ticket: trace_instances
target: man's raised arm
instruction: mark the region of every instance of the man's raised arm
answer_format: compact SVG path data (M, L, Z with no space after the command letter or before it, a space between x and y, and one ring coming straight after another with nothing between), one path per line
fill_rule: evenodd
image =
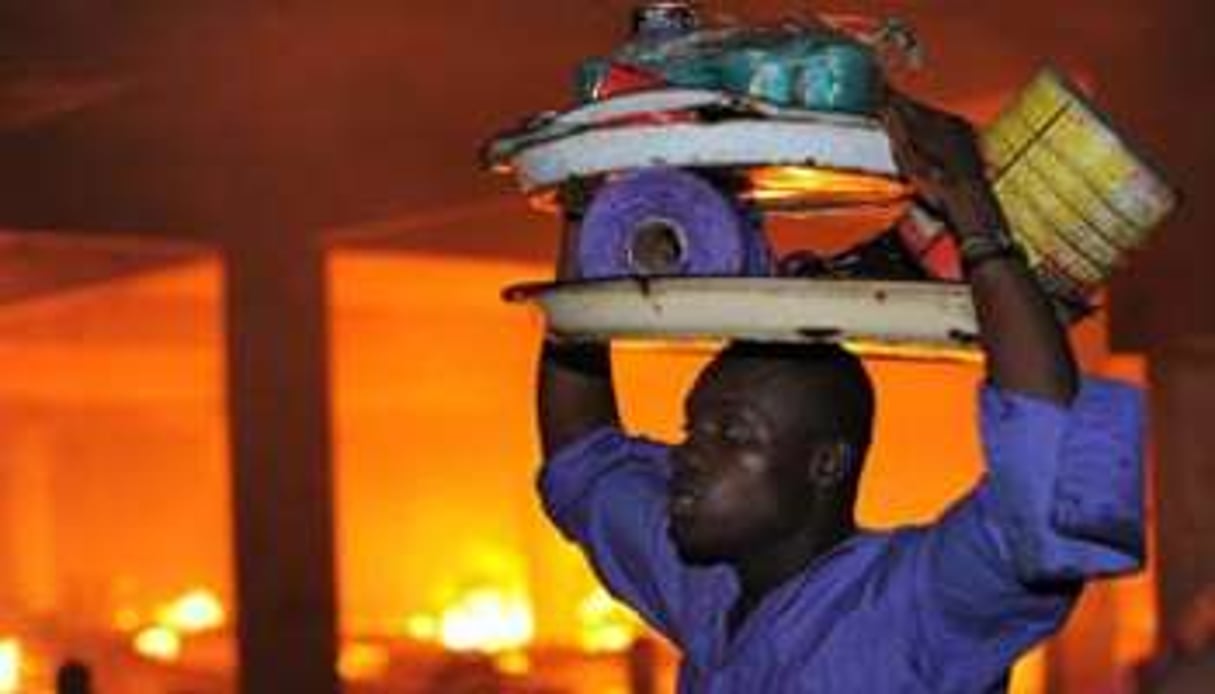
M543 342L539 362L537 409L544 457L550 458L564 447L588 433L604 426L619 426L619 418L613 386L609 345L601 342L562 342L548 335ZM557 280L567 280L575 277L573 246L577 231L572 221L565 230L557 264Z
M987 473L974 492L936 524L932 540L934 598L946 615L991 615L993 608L1010 608L998 596L1007 596L1014 585L1024 586L1031 601L1048 594L1034 588L1076 586L1084 579L1124 573L1140 568L1144 556L1142 451L1143 419L1141 394L1129 386L1099 379L1080 379L1066 335L1048 299L1018 251L1010 244L1002 212L986 180L973 129L965 120L894 95L886 118L899 160L928 205L936 208L955 234L973 293L990 382L980 395L980 425ZM1026 606L1013 606L1007 616Z
M1038 397L1065 406L1071 403L1078 389L1078 377L1070 345L1048 298L1032 276L1024 258L1005 245L1010 237L1004 215L988 184L973 128L962 118L927 107L896 94L892 95L887 121L902 164L926 200L946 217L957 238L972 289L979 327L979 337L987 357L988 374L994 384L1007 391Z
M611 593L637 610L649 624L676 643L682 642L684 629L680 620L685 611L685 570L678 560L665 531L667 488L665 446L622 435L613 385L609 345L605 342L566 342L549 336L544 339L539 362L537 407L545 463L539 471L538 486L546 512L565 537L580 546ZM572 259L577 230L571 222L567 227L557 265L557 280L568 280L577 276Z

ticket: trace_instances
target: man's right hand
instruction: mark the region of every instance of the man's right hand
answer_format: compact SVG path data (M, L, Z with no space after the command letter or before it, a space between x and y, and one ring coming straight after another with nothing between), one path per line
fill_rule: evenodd
M562 448L594 430L606 426L619 426L619 416L613 387L609 345L605 342L566 342L548 333L543 342L540 358L537 392L537 411L544 456L549 458ZM573 281L578 277L576 258L578 225L570 220L563 231L557 255L555 278L558 282Z

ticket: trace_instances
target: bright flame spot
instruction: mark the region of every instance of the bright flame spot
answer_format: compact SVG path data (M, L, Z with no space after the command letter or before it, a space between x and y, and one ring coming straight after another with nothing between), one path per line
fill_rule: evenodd
M136 634L133 640L133 646L135 651L142 656L149 659L164 662L174 662L180 657L182 646L180 635L176 632L168 628L160 626L144 628Z
M354 642L343 645L339 656L338 671L342 678L353 681L367 681L381 678L387 673L391 660L391 656L387 647L380 645L367 643Z
M406 621L405 630L407 635L414 640L423 641L433 641L437 639L439 635L439 624L435 617L425 614L418 614L410 616Z
M224 625L226 618L225 610L219 599L207 589L195 589L185 594L158 612L158 623L183 634L192 634L218 628Z
M0 694L15 694L20 690L23 653L20 643L15 639L0 639Z
M618 603L602 588L597 588L578 605L578 618L580 626L579 643L583 650L593 653L615 653L627 650L637 638L638 629L636 620L630 612Z
M530 643L534 634L534 622L531 606L526 596L519 593L510 594L495 588L485 587L469 591L443 611L439 624L439 637L442 644L451 650L496 653L519 649Z
M495 667L499 672L510 675L519 676L528 674L531 670L531 662L527 652L520 650L515 650L498 654L494 658L493 662Z

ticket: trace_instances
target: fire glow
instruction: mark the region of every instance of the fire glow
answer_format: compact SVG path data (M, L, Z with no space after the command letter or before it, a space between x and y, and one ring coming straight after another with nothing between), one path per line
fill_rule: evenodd
M139 629L137 612L129 609L120 610L121 626L131 627L123 631L135 631L130 645L136 653L149 660L164 662L174 662L180 659L186 637L220 629L226 624L227 611L218 597L207 588L195 588L157 609L155 622ZM119 623L120 619L117 615L114 622Z
M602 588L597 588L592 592L579 604L578 611L580 625L579 644L584 651L591 653L617 653L625 651L631 646L638 636L639 628L637 621L627 609L612 599L610 595Z
M158 624L184 634L194 634L216 629L222 627L226 620L226 612L220 600L212 593L205 589L195 589L185 594L159 611L157 620Z
M439 623L439 639L443 646L456 652L477 652L495 654L524 649L532 642L534 635L534 620L532 607L525 593L491 587L480 587L469 591L444 610Z
M182 650L182 639L178 633L166 627L160 626L152 626L139 631L135 636L132 643L134 650L140 655L150 660L162 662L175 662L180 658Z
M627 647L628 638L589 574L543 517L530 488L537 452L529 401L536 346L542 333L533 316L495 301L500 286L551 271L547 266L342 251L330 261L334 299L335 375L343 623L351 643L400 647L406 639L440 647L519 643L543 676L545 645L601 653ZM0 394L6 403L46 402L30 419L40 428L5 449L8 476L0 486L13 512L28 522L15 537L5 587L19 596L18 604L67 611L64 595L103 595L113 576L132 573L147 587L91 606L98 624L110 627L129 652L133 635L164 620L176 626L144 636L146 646L160 653L176 637L181 657L171 667L198 668L213 644L176 628L213 621L218 597L233 593L220 547L228 540L223 444L219 322L219 270L210 266L181 268L98 285L87 292L8 308L0 342L4 366ZM887 359L872 366L884 404L860 511L862 522L876 527L931 518L978 474L978 437L957 420L971 409L980 369L969 363L914 364ZM625 350L617 354L620 397L626 419L637 429L668 440L680 436L679 401L706 356L696 351ZM1069 627L1099 646L1104 638L1129 639L1117 665L1148 652L1155 632L1150 579L1119 588L1114 637L1102 621L1079 614ZM30 671L41 672L40 646L24 634L0 633L0 684L24 667L23 681L0 694L29 689ZM72 467L101 484L52 487L53 453L68 446L90 453ZM383 654L357 646L346 654L345 673L373 678ZM492 422L480 430L474 456L469 454L469 423ZM188 600L181 587L207 586L212 598ZM107 420L71 414L90 410L125 413ZM172 422L191 421L188 432L156 415L172 406ZM590 675L577 691L607 691ZM1040 693L1041 675L1015 692ZM525 662L515 657L494 660L501 668ZM138 541L119 546L111 538L133 535ZM114 384L142 384L155 389L134 391ZM1137 371L1117 374L1143 382ZM181 520L181 527L147 518Z
M20 642L12 637L7 639L0 639L0 694L15 694L20 691L23 654Z

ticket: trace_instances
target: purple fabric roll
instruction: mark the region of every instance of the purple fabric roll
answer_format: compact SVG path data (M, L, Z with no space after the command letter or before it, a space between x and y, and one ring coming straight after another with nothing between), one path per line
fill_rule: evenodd
M756 273L755 265L766 263L766 254L755 252L763 246L759 233L728 198L699 176L679 169L647 169L626 175L606 185L594 198L583 220L577 252L582 278L664 275L735 275Z

